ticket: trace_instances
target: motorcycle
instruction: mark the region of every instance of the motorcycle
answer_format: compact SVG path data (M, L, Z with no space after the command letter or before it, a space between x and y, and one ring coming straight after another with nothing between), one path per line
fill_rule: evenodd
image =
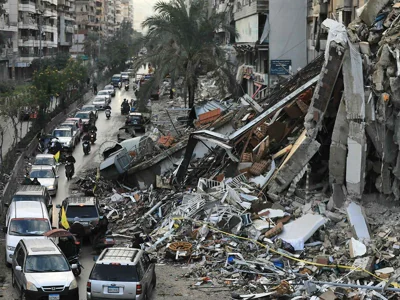
M90 142L88 140L84 140L82 144L84 154L87 155L89 154L91 149Z
M72 273L73 273L75 277L79 276L84 268L82 264L80 263L79 259L79 255L75 255L77 256L70 257L69 256L68 261L71 266L74 264L78 265L76 269L72 269Z
M125 105L124 102L121 106L121 115L128 115L130 110L130 108L129 104L126 103Z
M92 131L91 133L90 131L90 140L91 144L94 144L96 140L96 133Z
M99 237L93 247L94 249L98 254L102 252L104 249L113 247L115 245L115 241L114 237L111 236L112 233L109 229L105 234Z
M110 119L111 114L111 110L110 109L106 109L105 112L106 118L109 119Z
M125 91L128 91L129 89L129 85L127 82L125 85Z
M72 162L66 162L65 167L65 172L67 180L73 179L72 178L74 174L73 162L72 164Z

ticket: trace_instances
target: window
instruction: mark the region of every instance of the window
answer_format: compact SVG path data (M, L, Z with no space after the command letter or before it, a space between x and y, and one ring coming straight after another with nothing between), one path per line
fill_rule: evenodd
M45 219L12 219L10 223L10 227L9 232L10 235L21 236L39 236L48 231L51 230L50 227L49 221Z
M82 218L97 218L98 216L98 212L95 205L88 205L86 206L68 206L66 212L67 218L73 218L77 217Z
M136 266L128 265L114 265L96 264L91 273L89 279L95 280L108 281L134 282L138 282L140 277L141 278L138 274Z
M69 265L64 256L56 254L58 255L32 255L27 257L25 269L26 273L49 272L62 272L69 271L70 269Z
M22 247L19 247L19 249L16 255L16 261L18 265L22 267L24 263L24 259L25 255L24 251Z

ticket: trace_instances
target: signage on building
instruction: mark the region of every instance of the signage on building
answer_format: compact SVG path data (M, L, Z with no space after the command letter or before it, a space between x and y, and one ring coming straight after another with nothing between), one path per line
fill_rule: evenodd
M30 63L22 62L16 62L15 65L15 67L19 67L17 68L24 67L29 67L30 65Z
M270 73L272 75L290 75L291 64L291 60L271 60Z
M243 78L248 79L252 78L254 75L255 71L255 67L250 65L246 65L244 66L243 67Z

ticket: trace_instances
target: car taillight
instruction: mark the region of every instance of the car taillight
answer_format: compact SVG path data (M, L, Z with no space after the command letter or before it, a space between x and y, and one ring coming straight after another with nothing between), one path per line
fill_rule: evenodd
M141 284L137 284L136 287L136 295L138 295L142 294L142 285Z
M88 281L87 284L87 292L91 292L91 282Z

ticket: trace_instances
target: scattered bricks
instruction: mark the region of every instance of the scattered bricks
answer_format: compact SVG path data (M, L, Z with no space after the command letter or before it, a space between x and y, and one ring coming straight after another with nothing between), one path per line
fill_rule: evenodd
M158 144L166 148L170 148L174 142L175 140L173 136L163 136L158 140Z
M258 176L265 172L270 164L270 162L265 160L261 160L260 162L257 162L253 164L249 171L249 173L255 176Z
M255 130L254 133L254 134L257 138L261 140L265 137L265 133L264 133L259 130Z
M253 162L253 158L252 153L245 153L247 152L243 153L241 160L241 162Z
M329 257L325 256L318 256L314 258L314 262L318 264L324 265L328 265L329 263Z

